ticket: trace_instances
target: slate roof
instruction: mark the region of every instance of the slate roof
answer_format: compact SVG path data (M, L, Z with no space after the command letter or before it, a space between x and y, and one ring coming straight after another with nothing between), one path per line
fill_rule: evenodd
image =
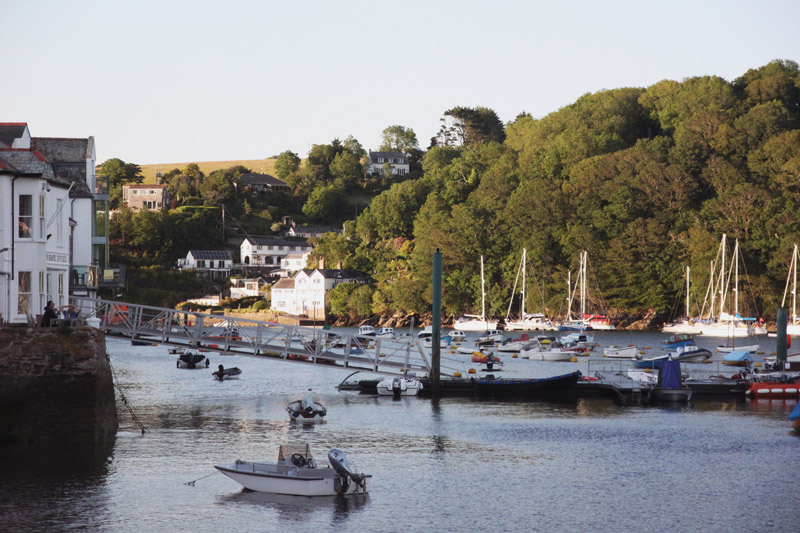
M316 268L318 269L304 269L301 271L310 276L316 271L320 272L324 278L329 279L349 278L350 279L366 279L368 276L360 271L351 269L328 269L324 268L322 269Z
M253 237L247 237L244 239L252 244L250 245L267 246L301 246L310 249L312 248L306 241L289 241L279 237L259 236L255 236Z
M308 233L314 235L322 234L330 232L339 233L337 232L341 231L334 227L330 226L293 226L291 230L295 233Z
M14 140L22 136L27 126L27 123L2 123L0 126L0 147L11 147Z
M5 171L17 174L30 175L37 177L42 177L52 183L63 186L68 187L70 182L57 176L54 170L53 164L48 161L38 152L21 149L0 148L0 161Z
M241 174L240 178L244 185L259 184L265 184L275 186L289 187L284 181L267 174L251 173Z
M70 198L93 198L92 192L87 183L86 168L87 158L91 156L90 151L93 145L93 138L56 138L34 137L32 141L32 147L54 164L57 174L66 180L75 185L70 192Z
M371 162L374 164L376 163L378 158L386 158L384 159L392 158L396 160L398 158L402 158L402 163L408 163L408 156L401 152L377 152L369 151L368 155Z
M295 286L295 282L294 278L282 278L276 282L272 287L274 289L293 289Z
M197 260L232 260L231 254L227 251L209 250L190 250L189 253Z

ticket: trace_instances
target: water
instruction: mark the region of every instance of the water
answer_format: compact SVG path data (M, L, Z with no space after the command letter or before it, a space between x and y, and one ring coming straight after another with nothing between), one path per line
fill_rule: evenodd
M469 399L382 398L337 392L335 387L349 372L329 367L310 367L238 356L223 357L210 353L212 369L181 370L164 347L134 347L124 341L108 340L112 364L125 397L149 432L142 435L118 397L121 427L113 446L91 450L6 448L0 449L0 524L3 531L329 531L584 531L588 530L665 531L797 530L796 511L800 506L800 438L790 430L787 417L795 401L697 400L684 407L622 407L605 398L580 399L563 403L474 401ZM345 450L351 465L373 475L367 497L314 499L243 492L238 484L214 471L212 465L237 459L274 461L280 443L308 442L317 458L325 461L329 447ZM309 389L329 408L325 424L290 423L284 407ZM506 376L551 375L587 367L586 357L578 363L535 362L507 357ZM601 344L634 344L656 346L664 336L651 333L597 332ZM217 382L209 374L218 363L244 369L240 380ZM760 339L767 355L774 350L774 339ZM700 342L711 349L716 342ZM602 359L599 350L590 359Z

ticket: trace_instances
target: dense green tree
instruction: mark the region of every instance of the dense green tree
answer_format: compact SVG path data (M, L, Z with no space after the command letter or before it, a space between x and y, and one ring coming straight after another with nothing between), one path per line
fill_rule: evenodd
M413 129L398 125L392 125L384 129L381 135L382 140L379 151L390 151L406 153L419 148L417 138Z
M295 153L289 150L286 150L277 157L274 167L278 178L285 181L291 176L298 172L301 162L300 157Z
M497 142L503 142L505 138L504 126L495 112L489 108L481 107L473 108L458 106L444 112L444 116L440 120L441 124L439 132L436 138L436 145L443 146L455 146L488 143L492 141Z

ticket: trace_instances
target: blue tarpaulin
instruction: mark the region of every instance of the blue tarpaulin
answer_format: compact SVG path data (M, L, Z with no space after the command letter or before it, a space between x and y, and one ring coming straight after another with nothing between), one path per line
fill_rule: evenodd
M668 389L677 389L681 388L681 379L680 362L676 360L668 359L661 362L660 373L661 388Z
M794 408L790 415L789 414L789 419L790 421L794 421L800 419L800 403L798 403Z

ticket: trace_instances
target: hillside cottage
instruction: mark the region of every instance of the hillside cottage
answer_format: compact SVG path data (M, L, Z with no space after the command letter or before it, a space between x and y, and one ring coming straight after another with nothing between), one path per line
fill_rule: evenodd
M366 173L373 176L380 176L384 175L384 165L390 164L390 171L392 175L403 176L409 173L410 169L410 165L408 155L401 152L377 152L369 151L366 163Z
M356 270L319 268L313 270L303 269L292 278L282 279L275 283L271 289L272 309L294 315L306 316L318 320L324 320L327 303L327 293L341 283L351 282L362 284L368 282L368 276Z
M190 250L187 254L186 258L178 260L178 268L182 271L194 271L200 276L209 279L221 279L229 277L233 264L233 260L229 252L216 250Z

